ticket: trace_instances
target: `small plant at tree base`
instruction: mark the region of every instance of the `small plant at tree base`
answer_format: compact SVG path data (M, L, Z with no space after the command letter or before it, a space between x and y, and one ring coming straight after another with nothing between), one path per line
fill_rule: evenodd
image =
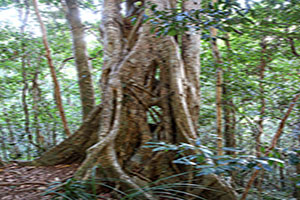
M69 179L68 179L64 182L55 182L51 185L48 188L44 194L45 195L51 195L52 199L71 200L76 200L80 199L89 200L96 200L98 196L94 193L88 192L94 187L93 183L92 183L88 181L84 181L76 180L72 178L71 178Z
M149 142L146 148L153 148L153 151L177 151L179 158L173 161L173 162L177 164L190 165L199 170L199 172L197 172L198 176L212 174L230 174L232 171L239 170L245 171L253 169L263 169L267 171L272 171L272 167L275 162L281 167L285 164L281 159L273 157L258 157L251 155L242 154L233 156L234 155L225 155L217 156L214 152L214 150L203 145L198 142L197 141L197 145L193 145L182 143L178 145L168 144L164 142ZM223 150L226 151L232 151L238 153L242 153L243 151L233 148L224 147ZM192 155L187 155L188 150L196 150L201 153Z

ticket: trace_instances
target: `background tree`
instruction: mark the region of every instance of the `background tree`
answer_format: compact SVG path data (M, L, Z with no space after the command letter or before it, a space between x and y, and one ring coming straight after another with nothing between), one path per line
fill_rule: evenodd
M83 119L85 119L90 111L94 108L95 104L94 93L93 82L90 68L91 68L89 62L89 58L87 54L87 49L86 44L84 38L84 26L81 21L78 6L78 2L75 0L65 0L66 8L66 17L70 26L73 42L73 51L77 69L79 86L80 90L81 101L83 113Z
M63 106L60 89L60 87L59 83L57 79L56 72L51 55L51 51L48 43L47 34L45 27L38 9L38 2L35 0L33 0L33 3L35 11L38 21L40 25L41 30L43 39L43 43L45 47L46 55L46 56L50 70L52 79L53 79L54 91L55 98L56 102L60 115L64 128L65 134L70 137L71 133L69 129Z

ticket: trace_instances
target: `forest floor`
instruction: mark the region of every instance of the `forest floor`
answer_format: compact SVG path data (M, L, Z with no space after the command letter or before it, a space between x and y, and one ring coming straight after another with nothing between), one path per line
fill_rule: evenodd
M78 164L66 165L49 166L45 167L25 166L20 166L16 163L12 163L4 166L0 168L0 200L46 200L51 199L51 195L43 196L43 195L51 183L56 182L62 182L69 178L71 178L78 166Z

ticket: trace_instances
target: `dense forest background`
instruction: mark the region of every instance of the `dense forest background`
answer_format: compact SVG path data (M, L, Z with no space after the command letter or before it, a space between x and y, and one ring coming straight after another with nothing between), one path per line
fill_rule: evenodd
M197 144L200 149L207 153L202 156L213 160L211 164L201 166L190 157L174 160L175 163L194 166L201 174L218 174L230 179L236 191L241 195L249 188L248 199L300 199L300 121L299 86L300 64L300 0L248 0L244 1L226 0L217 2L203 1L200 9L189 13L176 10L159 11L152 5L153 16L146 19L144 23L151 22L153 26L152 32L159 37L173 36L180 42L184 32L190 30L201 30L201 74L199 78L201 87L200 112ZM22 161L31 161L58 144L78 129L87 115L82 95L85 86L80 86L80 81L89 75L80 74L77 57L73 55L74 44L74 27L66 10L68 5L59 1L48 1L40 0L38 9L46 29L48 47L51 52L52 72L51 66L45 56L45 44L40 30L41 24L31 1L25 0L9 1L5 0L0 3L0 134L0 160L4 163L15 160ZM90 70L94 96L92 107L101 103L102 92L99 86L99 81L102 73L104 40L99 29L102 1L78 1L78 8L81 14L77 22L84 33L88 65ZM179 156L186 146L173 146L163 142L155 142L148 145L156 151L178 151ZM133 14L127 17L129 25L137 21ZM134 5L136 9L143 9L138 0ZM149 115L149 123L155 123L155 117ZM257 172L253 180L253 187L246 184L253 179L253 173ZM159 114L154 111L152 115Z

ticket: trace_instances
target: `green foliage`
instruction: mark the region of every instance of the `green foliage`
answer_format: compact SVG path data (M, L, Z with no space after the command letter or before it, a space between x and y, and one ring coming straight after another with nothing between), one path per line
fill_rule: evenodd
M7 7L12 4L13 4L14 1L10 0L2 0L0 4L0 8L2 9L6 9L4 8Z
M53 182L42 195L47 196L51 195L51 199L72 200L82 199L87 200L95 200L101 198L106 199L109 193L103 194L97 194L97 189L101 185L101 189L105 188L110 189L107 191L115 191L119 195L119 199L124 200L139 199L145 192L150 193L155 196L161 198L165 198L182 199L182 196L190 197L194 199L198 199L203 200L204 198L194 194L187 192L181 190L181 188L187 186L194 189L210 189L200 185L187 182L167 183L168 179L171 179L177 176L182 176L190 172L185 172L187 173L177 174L161 179L154 182L150 183L142 188L138 191L135 190L121 191L114 187L109 185L114 185L115 182L120 182L125 181L119 179L107 178L104 180L94 179L94 178L84 181L76 180L72 178L67 180L63 182ZM163 184L156 184L162 181L167 182ZM95 173L95 167L94 170Z
M171 36L180 35L189 30L194 31L209 29L209 27L214 27L221 30L231 31L235 30L233 27L241 23L254 23L246 15L249 11L249 9L242 8L239 4L233 1L220 1L217 4L208 6L202 9L198 9L187 11L182 12L180 8L175 8L163 10L158 10L156 4L150 4L150 9L154 15L150 17L151 16L145 15L145 21L150 21L153 25L152 32L156 32L158 36L163 35L167 35ZM209 37L209 34L204 34L203 37Z
M6 145L2 145L2 150L6 152L3 156L7 159L32 159L59 142L64 138L62 124L55 103L53 92L53 86L47 61L44 56L44 48L38 26L33 12L29 12L28 21L24 28L24 33L20 33L20 27L16 27L0 20L0 77L0 101L3 106L0 109L0 136L6 141L14 140ZM56 70L57 76L61 86L64 108L71 132L75 131L81 123L81 117L80 98L77 81L75 65L72 59L64 62L64 60L73 56L72 49L72 44L69 27L65 19L65 15L60 8L61 2L55 1L40 2L40 8L47 29L49 43L52 53L52 57ZM18 14L22 11L24 17L26 7L21 3L16 2L4 8ZM91 61L97 65L93 73L96 87L99 76L98 72L102 65L102 60L100 57ZM92 48L89 49L91 56L96 58L99 51L101 51L101 46L94 43ZM25 101L26 102L28 111L28 119L26 119L24 112ZM38 134L42 139L43 143L38 145ZM12 22L22 23L17 16ZM30 145L29 134L31 134L33 142ZM90 22L89 27L95 27L97 26ZM20 152L16 152L15 146L19 147ZM31 153L24 152L31 148ZM59 2L59 7L53 5ZM25 128L29 125L29 131ZM86 34L95 30L95 28Z
M72 179L68 179L64 182L55 182L50 185L44 195L51 195L52 197L51 199L72 200L82 199L89 200L95 200L97 199L97 195L93 193L87 192L92 189L91 188L91 187L95 187L95 185L91 185L89 182L85 181L80 181L70 178Z
M271 171L275 164L284 164L284 161L280 159L272 157L256 157L252 155L242 154L244 151L233 148L224 147L223 150L238 153L240 153L236 155L227 155L217 156L215 150L206 146L198 144L194 146L189 144L184 143L177 145L169 144L162 142L150 142L145 148L153 148L153 151L177 151L179 158L178 158L172 162L177 164L188 165L195 167L194 168L199 170L198 175L218 174L222 174L226 173L230 175L232 171L240 170L247 171L253 169L259 169L263 168L264 170ZM188 154L189 150L194 150L192 151L200 153L193 155Z

